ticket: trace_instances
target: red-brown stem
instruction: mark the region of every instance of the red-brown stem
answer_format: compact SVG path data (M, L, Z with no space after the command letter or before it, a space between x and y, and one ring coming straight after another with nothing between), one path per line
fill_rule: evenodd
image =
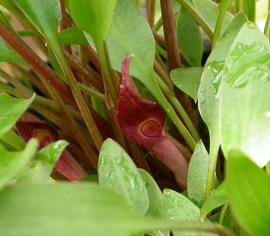
M188 163L187 161L181 152L174 143L168 136L165 136L158 141L151 144L144 144L145 147L156 157L173 172L174 175L177 182L181 188L182 189L186 189L187 181L187 177Z
M156 0L146 0L147 17L148 22L151 28L154 26L155 20L155 6Z
M48 82L51 86L55 88L58 93L67 101L72 105L72 106L77 107L77 106L70 89L62 82L61 81L55 73L48 67L36 53L15 34L10 30L2 23L0 21L0 36L25 60L40 77Z
M164 33L166 46L168 55L168 59L170 70L181 67L181 61L179 53L176 35L175 26L174 16L173 12L172 1L170 0L160 0L162 16Z

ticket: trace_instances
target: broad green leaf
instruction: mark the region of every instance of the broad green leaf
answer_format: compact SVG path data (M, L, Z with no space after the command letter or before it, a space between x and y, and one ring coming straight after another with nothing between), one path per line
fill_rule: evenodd
M8 46L2 38L0 38L0 62L13 62L21 64L25 64L25 61L12 49Z
M34 94L33 97L29 99L20 99L14 98L6 94L2 93L0 95L0 136L2 136L14 126L16 122L20 117L27 109L35 98Z
M171 71L170 75L173 82L175 86L193 98L194 101L197 101L198 97L198 93L202 72L202 68L198 67L191 67L187 68L182 68Z
M270 235L270 230L269 226L270 218L270 178L265 172L258 167L241 152L233 150L229 153L229 157L227 161L226 182L226 188L230 206L233 214L241 226L251 235Z
M178 220L191 221L195 222L200 220L200 211L198 207L187 198L183 195L174 191L169 189L165 189L163 192L164 212L164 217L170 219ZM208 235L210 234L198 233L182 233L174 232L173 236L204 236Z
M199 206L201 206L205 198L206 191L207 185L207 181L209 162L209 156L206 150L202 141L200 140L197 144L197 145L191 159L189 165L187 183L187 190L189 198L193 201Z
M82 30L90 34L94 39L95 43L105 40L109 30L111 23L114 11L115 6L118 0L113 0L107 1L109 0L79 0L81 1L73 0L69 0L69 10L72 17L77 26Z
M226 30L223 36L215 48L210 55L203 70L201 81L198 93L198 97L199 109L201 115L209 130L211 143L210 144L212 150L216 149L217 151L220 143L219 124L218 125L219 117L218 108L219 100L217 94L223 73L224 67L224 62L233 43L236 36L243 25L246 19L243 14L238 14Z
M146 215L151 216L157 218L162 218L163 214L163 204L162 193L159 187L153 178L149 173L142 169L138 169L142 178L145 183L149 198L149 208L146 213ZM156 231L155 232L147 233L151 236L168 236L170 232Z
M68 144L67 142L63 141L59 141L55 142L48 145L39 151L36 155L34 159L30 164L24 171L20 177L20 181L27 182L35 182L37 183L44 182L48 181L55 165L61 154Z
M210 195L206 200L202 207L201 208L201 217L202 219L206 218L207 215L215 209L227 203L228 199L226 192L225 185L223 182L222 184L217 187ZM237 180L236 181L237 183Z
M82 31L81 31L77 28L76 27L72 27L64 30L58 33L58 41L62 44L66 44L71 45L69 44L82 45L87 45L88 43Z
M36 140L33 140L29 141L24 150L19 152L13 152L7 151L1 144L0 147L0 189L1 189L6 185L7 185L9 181L17 176L27 165L31 159L34 155L38 146L38 144Z
M204 29L207 28L207 33L212 35L215 29L216 22L219 14L218 6L214 1L210 0L177 0L184 9L200 24L205 26ZM230 23L233 18L232 14L228 12L227 12L224 18L224 20L222 26L222 33Z
M29 20L43 35L47 37L49 41L55 40L56 36L56 31L61 18L60 5L60 4L59 0L45 0L47 1L41 0L16 0L16 3L21 10Z
M181 8L179 14L178 13L177 28L177 36L178 44L182 54L187 61L191 66L197 67L201 66L201 63L203 51L203 41L199 26L197 24L188 12L183 8Z
M89 235L94 236L102 236L106 235L115 236L126 236L139 231L141 227L138 218L131 214L125 203L121 197L113 192L90 184L76 184L53 183L40 185L34 184L22 184L7 188L0 192L0 235L13 236L17 235L24 236L46 236L51 234L62 236L75 236L73 235L85 236ZM16 221L16 227L13 226Z
M159 218L163 217L162 216L163 206L162 193L159 187L153 178L149 173L142 169L138 169L141 176L144 182L148 193L149 199L149 207L146 213L146 215L147 215Z
M104 143L101 149L99 157L98 170L99 178L99 182L101 186L105 186L110 188L124 196L124 197L133 211L141 215L145 214L149 207L149 200L147 190L145 186L144 182L140 174L135 165L129 156L121 146L117 143L111 139L107 139Z
M129 70L129 74L139 79L153 94L156 89L156 84L153 80L152 75L152 70L154 62L155 54L155 42L149 26L147 22L143 16L140 11L131 0L118 0L114 16L109 34L107 40L110 57L112 65L116 70L120 71L121 65L122 60L128 55L132 54L134 56L131 62Z
M231 149L237 149L245 153L256 163L261 167L267 164L270 159L269 149L270 133L270 102L269 98L270 80L270 48L268 40L253 23L246 23L241 29L236 37L226 60L223 75L223 77L218 95L220 98L220 119L222 148L226 157Z

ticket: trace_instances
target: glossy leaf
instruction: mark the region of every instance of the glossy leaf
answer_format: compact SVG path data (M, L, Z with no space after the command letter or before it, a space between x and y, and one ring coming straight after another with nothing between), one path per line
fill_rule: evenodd
M144 182L148 193L149 199L149 207L146 214L147 215L155 217L160 218L162 217L163 205L162 193L159 187L153 178L149 173L142 169L139 169L139 172Z
M46 236L52 234L71 236L77 235L84 236L88 235L99 236L109 235L114 236L125 236L140 231L140 225L138 225L138 218L132 215L121 197L113 192L99 187L95 185L85 184L66 184L62 183L54 184L53 183L40 185L32 184L22 184L7 188L0 193L0 234L8 236L14 235L27 236L35 236L33 235ZM15 228L13 222L17 222ZM32 199L35 195L36 199Z
M269 226L270 218L270 178L265 172L258 167L242 153L234 150L229 153L229 157L227 162L226 181L226 187L230 206L233 214L239 223L243 228L246 231L251 235L270 235L270 230Z
M130 67L130 75L136 77L154 94L156 89L156 84L153 80L152 75L152 68L154 63L155 53L155 44L153 36L147 22L139 10L132 1L128 0L118 0L114 16L109 34L107 39L108 47L109 52L112 65L116 70L121 71L121 61L129 55L134 55Z
M223 183L217 187L209 196L206 200L201 208L201 218L203 218L204 219L209 213L228 202L228 198L226 193L225 184ZM235 182L237 182L236 180Z
M188 68L182 68L171 71L170 75L173 82L175 86L188 95L193 98L194 101L197 101L198 97L198 93L202 72L202 68L198 67L190 67Z
M183 195L174 191L169 189L165 189L163 192L164 212L164 217L167 218L176 220L193 221L199 221L200 219L200 211L198 207L187 198ZM174 232L174 236L205 236L208 234L198 233L180 233Z
M4 134L14 126L16 122L20 117L27 109L30 105L34 99L35 96L29 99L20 99L14 98L6 94L1 93L0 96L0 121L1 119L0 126L0 136L4 135Z
M48 181L51 174L55 166L63 151L66 147L67 146L67 142L63 141L58 141L48 145L42 149L36 154L35 158L29 166L23 173L21 177L20 176L20 181L27 182L36 182L36 183Z
M253 23L246 23L241 29L235 39L225 63L223 77L218 95L220 98L220 110L221 130L222 148L226 157L231 149L237 149L245 153L256 163L261 167L267 164L270 159L269 149L270 131L270 101L268 96L270 87L270 48L268 40Z
M58 37L59 43L64 44L68 44L68 45L72 44L77 45L87 45L88 43L88 42L85 37L82 31L81 31L77 28L76 27L72 27L64 30L58 33Z
M215 27L219 12L218 9L218 5L214 2L211 0L191 0L193 1L187 0L177 0L194 19L198 22L199 22L207 28L209 32L207 32L207 33L212 35L215 29ZM227 12L224 19L222 27L222 33L230 23L233 17L231 13Z
M201 66L201 63L203 51L203 39L199 27L190 14L183 8L181 8L179 14L178 13L177 28L177 37L179 48L181 49L181 53L187 61L191 66L197 67Z
M36 151L38 145L36 141L35 140L31 140L26 146L24 150L19 152L13 152L7 151L1 144L0 147L0 189L1 189L6 185L7 185L9 181L19 175L22 170L26 167L31 159L34 155Z
M47 1L39 0L16 0L16 3L32 24L44 35L50 40L55 40L56 36L56 31L61 18L60 6L60 2L57 0L45 0Z
M72 17L76 24L81 30L85 31L91 35L94 39L95 43L105 40L110 26L114 11L115 6L118 0L109 0L111 1L103 0L83 0L79 1L75 0L69 0L69 10Z
M209 156L206 150L202 141L199 141L191 158L189 165L188 173L187 190L189 198L195 202L198 206L201 206L205 198L206 191L207 185L207 179L209 163Z
M216 47L212 52L209 57L204 68L202 76L198 94L199 110L202 117L208 128L210 135L211 145L213 149L218 149L220 142L219 126L218 122L219 118L218 108L219 100L217 94L222 77L223 73L224 62L227 56L231 46L234 40L246 19L244 15L238 14L234 19L230 25L226 30L223 36Z
M13 62L21 64L25 64L25 61L13 50L8 46L2 38L0 38L0 61L3 62Z
M149 208L146 213L146 215L151 216L157 218L162 218L163 214L163 204L162 193L159 187L153 178L149 173L142 169L139 169L140 174L145 184L148 193L149 199ZM170 232L159 231L156 231L148 233L151 236L168 236Z
M100 151L98 167L99 181L100 185L108 187L121 194L126 200L133 211L141 215L145 214L149 207L149 200L147 190L145 186L144 182L140 174L135 165L129 156L124 150L121 146L111 139L107 139L104 143Z

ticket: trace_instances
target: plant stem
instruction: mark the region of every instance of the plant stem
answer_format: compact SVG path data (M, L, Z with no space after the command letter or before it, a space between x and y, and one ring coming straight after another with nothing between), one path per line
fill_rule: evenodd
M215 175L216 171L216 167L218 155L219 147L219 143L217 143L217 139L212 135L210 133L210 144L209 159L209 163L207 181L207 187L205 195L205 200L207 199L211 192L213 188L214 184Z
M181 117L186 125L193 138L193 141L196 143L199 139L199 135L194 126L190 118L181 104L175 96L174 94L165 83L164 81L160 79L160 77L155 74L159 85L166 95Z
M0 21L0 36L19 54L32 68L36 73L40 75L41 78L45 80L57 90L59 94L65 98L69 103L75 107L76 107L76 104L71 92L71 91L57 76L41 59L29 46L25 44L23 40L22 40L10 30L2 23Z
M177 0L181 6L185 8L185 9L194 19L202 28L208 36L211 40L213 36L213 33L208 25L194 10L191 3L187 3L186 1L182 0Z
M181 67L181 61L179 52L178 47L175 28L174 13L173 15L172 1L170 0L160 0L162 16L164 33L168 57L168 61L170 70L175 69Z
M213 37L212 42L212 48L216 48L215 47L220 37L223 22L226 12L226 11L231 1L232 0L222 0L222 1L219 6L219 13L215 28Z
M152 225L154 226L151 226L151 222L150 221L146 230L150 231L154 231L159 230L164 231L168 230L178 232L199 232L212 233L216 235L223 236L236 236L234 233L227 229L223 226L219 224L214 223L198 222L192 222L175 220L166 222L162 221L158 222L159 221L153 221L152 219Z
M79 88L80 86L80 89L84 91L87 95L95 97L99 99L104 102L105 102L105 95L99 92L95 89L88 86L82 83L78 82L77 81Z
M242 11L243 11L243 0L235 0L236 13Z
M269 39L270 35L270 0L268 2L268 14L267 19L265 25L264 32L265 36Z
M151 28L154 26L155 16L155 6L156 0L146 0L147 17L148 22Z
M55 42L51 41L49 43L54 53L69 84L77 104L84 120L89 132L90 133L93 140L97 149L100 150L101 147L103 142L103 139L99 131L91 114L87 104L77 83L69 67L66 62L63 54L58 43L59 42Z

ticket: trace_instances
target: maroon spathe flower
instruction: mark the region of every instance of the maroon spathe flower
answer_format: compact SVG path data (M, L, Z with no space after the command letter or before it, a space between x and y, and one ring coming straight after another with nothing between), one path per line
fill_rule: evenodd
M166 116L164 111L160 105L155 102L148 101L141 97L128 73L129 64L132 58L133 57L129 56L123 60L121 69L122 73L119 92L119 97L117 105L117 116L120 127L124 135L128 138L143 146L167 166L173 173L180 187L186 188L186 183L188 163L180 151L171 139L166 135L165 128L165 120Z
M25 121L17 122L16 129L23 139L27 142L32 138L37 138L39 145L39 149L40 149L55 141L59 140L59 136L55 128L45 123L41 122L36 119L36 121L31 121L35 118L31 118L30 121ZM61 156L57 162L55 166L55 170L70 181L77 181L85 177L86 175L85 171L81 167L73 157L68 151L64 150Z

